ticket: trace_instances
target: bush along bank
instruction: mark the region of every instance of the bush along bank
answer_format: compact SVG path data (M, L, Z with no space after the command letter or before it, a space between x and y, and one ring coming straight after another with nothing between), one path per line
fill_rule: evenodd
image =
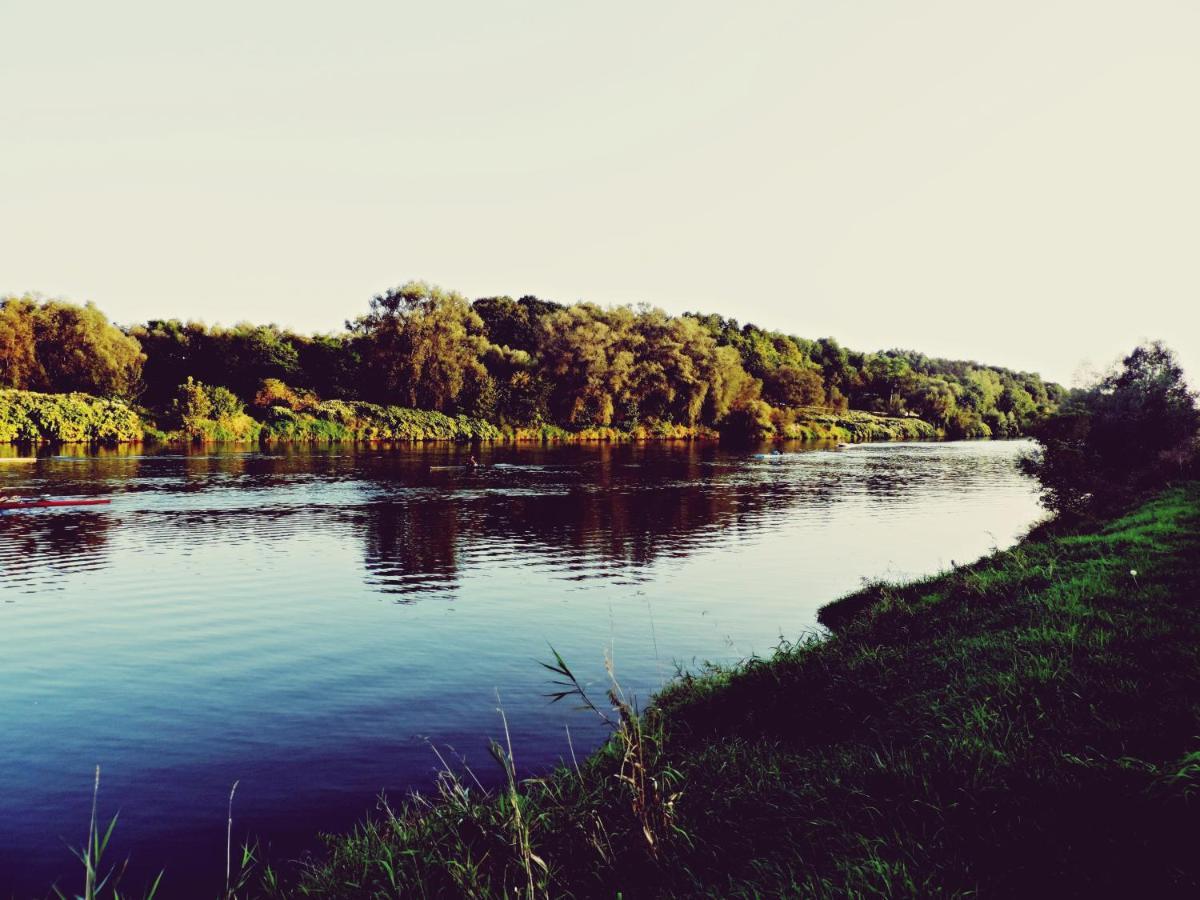
M902 417L886 416L851 410L839 412L813 407L805 407L788 412L775 426L775 436L779 439L795 439L807 441L828 441L853 442L903 440L934 440L945 436L944 432L924 420L909 416Z
M1200 880L1200 606L1200 484L1188 482L1102 523L1072 530L1049 527L1013 548L943 575L906 585L877 585L825 608L833 635L780 644L772 657L677 678L640 716L616 687L606 700L585 695L561 659L549 663L563 696L609 718L613 738L589 759L519 784L508 747L492 746L508 786L488 795L446 773L437 798L405 802L347 835L329 837L326 857L310 864L285 895L327 898L414 896L802 896L980 894L1000 896L1195 896Z
M80 443L103 444L134 443L143 441L147 426L137 412L123 401L100 398L81 393L51 394L13 390L0 390L0 443Z
M745 435L698 425L685 425L662 421L642 423L625 429L598 426L570 430L551 424L532 426L496 425L482 418L354 401L299 401L289 404L257 405L250 410L229 390L187 380L169 408L159 417L121 401L80 394L46 394L0 389L0 443L71 443L110 444L152 442L176 445L222 443L329 443L342 441L572 443L715 440ZM840 413L809 407L753 435L762 438L844 442L940 438L941 432L920 419L889 417L854 411Z
M376 405L364 402L326 401L299 407L273 406L263 413L263 440L313 442L352 440L439 441L443 440L558 443L622 442L654 440L715 440L723 436L719 430L704 426L657 422L643 423L628 428L592 427L569 430L555 425L525 426L497 425L475 417ZM916 439L936 440L943 435L929 423L913 418L886 417L862 412L834 412L808 407L756 437L816 441L859 441ZM727 432L727 438L744 436Z

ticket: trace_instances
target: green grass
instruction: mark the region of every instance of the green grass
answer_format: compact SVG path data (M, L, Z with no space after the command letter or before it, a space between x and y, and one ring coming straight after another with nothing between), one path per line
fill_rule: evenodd
M822 616L835 633L780 645L773 657L677 678L641 716L617 692L594 710L611 717L613 738L583 763L519 784L513 779L511 750L495 751L508 776L507 788L491 795L448 771L435 798L410 800L348 835L328 837L328 851L285 895L330 898L421 896L903 896L958 895L1195 896L1200 884L1200 501L1200 484L1172 488L1118 519L1070 533L1047 528L1014 548L948 574L907 585L876 585L826 608ZM552 664L568 695L575 693L565 663Z

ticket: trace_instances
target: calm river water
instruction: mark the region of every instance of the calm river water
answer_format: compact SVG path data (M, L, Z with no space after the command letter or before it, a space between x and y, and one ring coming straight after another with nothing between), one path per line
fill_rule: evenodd
M94 766L101 765L100 816L121 810L111 856L132 855L130 889L163 867L165 897L212 896L223 879L226 804L235 779L234 840L259 835L277 862L314 848L316 832L346 828L374 806L378 794L430 786L438 764L430 743L458 754L485 780L495 777L485 742L502 731L497 706L506 711L519 767L540 770L568 754L567 725L580 753L598 743L602 732L585 714L545 701L551 644L585 677L602 687L607 651L625 688L645 698L680 666L742 659L814 628L817 607L873 578L924 575L1008 544L1040 516L1033 486L1014 467L1022 442L863 445L845 449L792 447L778 460L711 445L483 449L481 471L431 470L466 458L464 448L360 448L144 455L131 451L46 457L35 465L0 465L0 492L111 496L111 506L0 514L0 896L44 896L53 880L79 891L82 871L66 849L85 840Z

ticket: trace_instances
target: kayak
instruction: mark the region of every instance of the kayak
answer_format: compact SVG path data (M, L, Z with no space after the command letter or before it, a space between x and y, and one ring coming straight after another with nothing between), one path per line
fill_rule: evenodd
M85 506L106 505L111 504L111 499L100 499L73 499L51 500L9 501L0 501L0 510L14 510L34 508Z
M10 464L33 463L37 462L37 457L6 457L4 458L0 458L0 464Z
M434 466L430 466L430 471L449 471L472 470L476 470L482 468L482 466L456 465L436 465Z

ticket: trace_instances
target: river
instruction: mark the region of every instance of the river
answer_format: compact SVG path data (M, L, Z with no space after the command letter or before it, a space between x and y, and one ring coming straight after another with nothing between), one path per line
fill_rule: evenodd
M1015 469L1025 442L860 444L849 448L785 446L779 458L707 444L482 448L480 470L430 469L462 463L469 450L455 447L246 450L61 452L31 465L0 465L0 493L110 497L111 506L13 512L0 520L0 896L43 896L56 877L65 890L80 890L83 870L68 851L86 838L94 767L101 766L100 817L121 813L109 857L132 860L125 884L136 896L145 880L164 868L164 897L212 896L223 881L226 813L231 784L239 781L233 809L235 841L257 835L277 864L314 849L316 832L345 829L375 805L378 794L430 788L439 764L431 745L494 782L486 740L502 734L503 706L521 771L541 771L569 754L568 734L581 755L600 741L603 726L565 704L548 705L549 673L537 664L555 649L602 695L607 653L624 688L644 700L679 668L735 661L816 629L818 607L870 579L926 575L1008 545L1041 516L1034 485Z

